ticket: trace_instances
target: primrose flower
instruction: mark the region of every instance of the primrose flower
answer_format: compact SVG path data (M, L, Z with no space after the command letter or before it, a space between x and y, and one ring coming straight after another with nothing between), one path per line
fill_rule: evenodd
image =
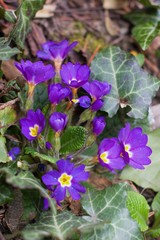
M91 103L91 99L87 96L82 96L77 99L72 99L72 102L76 104L79 103L80 106L84 108L86 108L90 107Z
M107 93L108 95L111 89L111 85L106 82L101 82L97 80L93 80L95 81L85 83L82 87L84 90L90 94L92 98L92 102L91 109L93 111L98 111L103 105L103 101L102 99Z
M52 145L48 140L45 145L45 146L47 150L51 150L52 149Z
M20 148L18 147L13 147L8 153L9 159L11 160L15 160L16 158L20 153Z
M43 130L45 126L45 118L43 114L40 109L39 109L34 112L33 110L29 110L27 113L27 117L25 118L20 119L20 124L22 133L27 139L31 141L32 140L36 139Z
M90 75L90 70L88 66L86 65L82 65L78 63L74 64L70 62L66 63L68 64L63 64L62 66L62 70L61 68L60 73L62 80L63 83L72 88L78 88L85 84L88 80Z
M79 42L74 42L69 45L69 41L65 40L64 40L60 42L48 41L42 45L43 50L39 50L37 53L37 56L42 59L47 60L53 60L51 59L57 60L57 59L62 62L66 57L70 50L72 50L78 43Z
M38 61L33 63L31 61L27 60L28 61L21 60L21 63L16 62L15 65L18 69L23 75L26 80L27 80L29 84L34 85L36 85L40 83L50 79L54 77L55 76L55 72L51 64L47 65L44 65L42 61Z
M53 112L55 113L51 114L49 121L51 127L56 133L60 133L65 127L67 123L68 119L66 114L59 112Z
M59 83L55 83L57 84L52 84L48 86L48 96L51 103L55 105L59 104L61 100L71 95L72 94L70 89L67 87L63 87L63 85Z
M122 170L125 166L126 164L122 156L121 157L121 153L123 149L118 140L119 139L114 138L108 139L106 138L101 141L101 142L98 149L98 158L101 165L107 168L112 172L115 173L115 170Z
M142 128L138 127L134 128L131 130L130 125L131 124L127 123L124 128L121 129L119 133L118 138L123 148L123 150L121 154L124 158L124 159L131 167L140 169L144 169L144 166L142 165L147 165L151 163L151 161L149 158L152 152L152 150L147 146L146 145L148 141L148 139L147 135L142 133Z
M48 172L44 175L42 176L42 180L49 190L53 191L52 195L51 196L56 199L58 203L63 200L64 200L66 195L66 191L68 191L71 196L73 200L79 200L81 196L80 193L85 193L86 190L84 186L80 185L79 182L85 181L89 178L89 173L85 171L85 165L81 165L77 167L75 167L73 163L72 163L68 160L60 159L60 160L56 162L58 170L53 170Z
M93 122L92 120L93 133L97 136L102 133L106 125L105 117L101 116L99 117L94 117Z

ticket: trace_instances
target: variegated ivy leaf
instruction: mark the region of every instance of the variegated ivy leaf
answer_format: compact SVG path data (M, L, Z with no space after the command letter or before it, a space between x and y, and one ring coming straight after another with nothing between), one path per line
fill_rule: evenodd
M25 240L32 240L30 239L39 240L44 239L44 237L46 237L50 236L57 239L62 240L69 239L73 239L71 238L67 238L72 236L72 235L80 225L84 224L86 222L80 217L78 217L69 212L63 212L55 216L49 215L49 213L44 213L42 214L40 219L37 223L30 225L24 229L22 233Z
M7 60L11 58L13 56L19 53L20 53L19 49L15 47L13 48L12 48L8 45L10 44L6 42L6 43L3 42L4 38L0 39L0 60Z
M12 40L16 42L16 44L22 48L24 47L24 44L25 38L29 30L31 18L32 20L38 10L42 8L44 3L45 3L45 0L23 0L20 5L18 9L15 12L16 17L17 15L17 20L15 25L13 29L10 34L9 40Z
M137 42L138 42L143 50L146 50L156 36L160 35L160 10L158 9L152 8L154 9L141 10L134 12L130 14L126 15L126 18L132 22L135 26L132 31L132 33Z
M82 205L84 209L88 215L84 217L87 222L79 227L79 228L82 233L80 239L87 240L126 240L142 240L143 238L139 228L135 221L131 218L128 210L126 207L126 203L127 191L131 189L128 184L124 183L120 183L107 188L101 191L96 190L92 188L87 188L87 193L83 196L82 201Z
M104 97L104 105L102 109L103 111L108 112L109 116L110 117L114 116L117 112L120 106L123 108L129 106L130 110L127 115L134 118L138 118L142 119L147 116L149 107L151 103L153 97L158 89L160 82L158 79L151 76L141 68L137 62L134 57L122 50L118 47L113 46L105 49L98 53L91 65L92 78L99 80L103 82L107 81L113 86L110 93Z
M7 153L6 145L4 144L6 144L6 140L5 137L3 137L0 133L0 163L5 163L9 161L9 159Z

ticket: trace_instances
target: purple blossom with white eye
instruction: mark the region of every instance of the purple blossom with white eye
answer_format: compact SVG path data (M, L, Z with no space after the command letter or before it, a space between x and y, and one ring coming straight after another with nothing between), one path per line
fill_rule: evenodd
M106 95L110 93L111 87L111 85L109 83L105 82L101 82L97 80L95 80L91 82L88 82L82 86L83 89L90 94L92 98L96 100L97 99L99 99Z
M45 118L43 114L40 109L38 109L34 112L33 110L29 110L27 113L27 117L25 118L20 119L20 123L21 129L22 134L30 141L36 139L43 130L45 126Z
M60 133L66 126L68 119L66 114L59 112L55 112L52 114L51 115L49 119L49 123L51 127L56 133Z
M57 84L50 84L48 87L48 96L51 103L55 105L59 104L61 101L62 100L67 97L71 97L72 94L71 90L67 87L65 87L61 84L59 83L55 83Z
M61 68L60 73L62 80L63 83L72 88L78 88L85 84L88 80L90 75L90 70L88 66L86 65L82 65L78 63L74 64L70 62L66 63L68 64L63 64L62 66L62 70Z
M8 153L9 159L11 160L15 160L20 153L20 148L18 147L13 147Z
M92 122L93 132L96 136L100 135L103 131L106 125L105 117L101 116L99 117L94 117L93 121Z
M48 41L46 43L42 44L42 49L44 50L40 50L37 52L37 56L42 59L47 60L57 60L57 59L62 62L65 59L69 52L70 51L79 43L76 41L74 42L69 45L69 41L65 40L64 40L60 42Z
M72 102L76 104L79 103L80 106L84 108L89 108L91 104L91 99L87 96L82 96L77 99L72 99Z
M47 65L43 65L45 64L41 61L39 61L32 63L31 61L27 60L28 61L21 60L21 62L20 63L16 62L15 65L19 71L23 74L24 78L28 81L29 84L36 85L40 83L50 79L54 77L55 76L55 72L51 64Z
M151 163L151 161L149 158L152 152L151 148L147 146L146 145L148 141L148 139L147 135L142 133L142 128L138 127L131 129L129 123L127 123L124 128L121 129L119 133L118 138L123 148L122 154L124 159L131 167L140 169L144 169L144 166L142 165L147 165Z
M66 191L68 191L73 200L79 200L81 197L80 193L85 193L86 191L85 187L81 185L80 184L79 182L85 181L89 178L89 173L85 171L85 165L81 165L77 167L75 167L73 163L72 163L68 160L61 159L56 163L57 165L58 170L53 170L48 172L44 175L42 176L42 180L49 190L53 191L51 195L54 199L55 198L58 203L64 200L66 196Z
M108 139L106 138L102 140L98 148L98 158L101 165L105 167L112 172L115 173L115 170L122 170L125 166L126 164L122 156L121 155L123 148L120 144L118 140L119 139L114 138Z

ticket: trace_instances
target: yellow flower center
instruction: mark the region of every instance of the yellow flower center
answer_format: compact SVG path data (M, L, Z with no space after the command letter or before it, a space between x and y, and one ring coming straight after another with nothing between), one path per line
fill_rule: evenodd
M108 152L103 152L100 156L101 160L105 163L109 163L111 161L107 158L108 156Z
M72 99L72 102L76 104L77 102L78 104L78 99Z
M127 143L124 147L126 152L128 153L129 157L132 157L132 152L130 151L130 147L132 147L128 144Z
M30 133L30 136L35 137L37 137L39 128L39 125L35 124L34 127L30 127L29 129L30 131L29 135Z
M59 183L60 181L61 187L70 187L71 185L71 181L73 177L72 176L67 174L68 173L63 173L58 179Z

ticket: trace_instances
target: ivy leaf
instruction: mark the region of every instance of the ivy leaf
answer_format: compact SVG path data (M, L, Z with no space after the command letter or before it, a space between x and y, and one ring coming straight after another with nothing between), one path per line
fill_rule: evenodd
M92 239L96 240L100 239L102 240L106 240L106 235L108 240L116 239L121 240L127 239L128 240L142 240L143 237L135 221L130 217L128 209L126 207L126 203L127 191L130 189L128 184L124 183L120 183L107 188L101 191L96 190L91 187L87 189L87 193L83 196L82 201L82 205L88 216L85 217L85 220L88 222L78 228L82 231L81 239L85 240Z
M87 133L85 128L80 126L75 126L71 127L72 126L68 127L62 135L61 140L61 147L60 152L63 153L70 153L76 151L80 149L84 146L87 135Z
M0 110L0 127L1 125L0 132L3 136L5 132L9 126L15 122L17 117L16 114L15 109L14 111L13 106L8 106L4 108L5 109Z
M42 8L44 3L45 3L45 0L23 0L22 2L21 0L21 5L19 7L15 12L15 14L17 17L17 21L13 29L10 34L9 38L10 42L12 40L16 42L16 44L22 48L24 48L24 42L27 34L29 30L30 24L31 19L33 19L37 11Z
M33 158L34 157L37 157L43 160L45 160L52 163L56 163L57 159L54 158L50 156L43 154L40 153L35 151L34 149L30 147L26 147L25 150L25 154L31 154Z
M151 103L153 97L160 84L159 80L151 76L142 69L140 67L134 57L127 53L123 51L118 47L113 46L105 49L98 53L91 65L91 70L93 78L99 80L103 82L109 82L112 86L111 92L104 97L104 105L102 109L103 111L108 112L110 118L118 112L119 106L124 107L129 106L131 110L126 114L130 117L143 119L148 114L148 110Z
M120 176L122 178L120 179L130 180L134 182L139 186L143 187L144 188L150 188L154 190L156 192L160 191L160 183L159 185L160 179L160 163L159 146L160 132L160 128L148 134L148 140L149 140L147 145L152 149L152 153L151 157L150 157L152 161L150 165L148 166L143 170L134 169L130 167L126 167L122 172Z
M2 41L0 41L0 60L7 60L9 59L16 54L20 53L19 49L15 47L13 48L12 48L7 44L9 43L5 43Z
M43 237L51 236L54 238L62 240L68 239L67 237L72 235L79 226L80 225L85 222L82 218L78 217L77 217L69 212L66 211L59 214L55 216L51 215L48 214L50 213L43 213L40 218L39 222L36 223L28 226L24 229L22 233L25 240L31 240L29 239L40 240L45 238Z
M133 191L129 191L128 194L127 200L126 204L131 216L134 220L136 220L139 225L142 232L146 231L148 229L148 225L147 225L149 210L150 208L146 200L142 195L138 193Z
M160 11L159 9L151 8L148 10L140 10L136 12L126 15L126 18L132 22L135 26L132 31L132 33L137 42L138 42L143 50L146 50L156 36L160 35Z
M0 135L0 163L5 163L9 161L9 159L7 153L6 144L5 146L6 141L5 137L4 137Z
M42 110L43 107L48 103L49 103L48 96L47 88L46 84L42 83L40 84L39 84L35 87L34 96L34 107L33 105L34 110L38 109L38 108Z
M12 192L10 187L4 184L2 185L1 183L0 188L0 206L9 202L13 199L13 192Z
M152 209L155 213L155 216L153 226L148 230L147 235L149 235L154 238L158 238L160 235L160 191L155 197L152 203Z

